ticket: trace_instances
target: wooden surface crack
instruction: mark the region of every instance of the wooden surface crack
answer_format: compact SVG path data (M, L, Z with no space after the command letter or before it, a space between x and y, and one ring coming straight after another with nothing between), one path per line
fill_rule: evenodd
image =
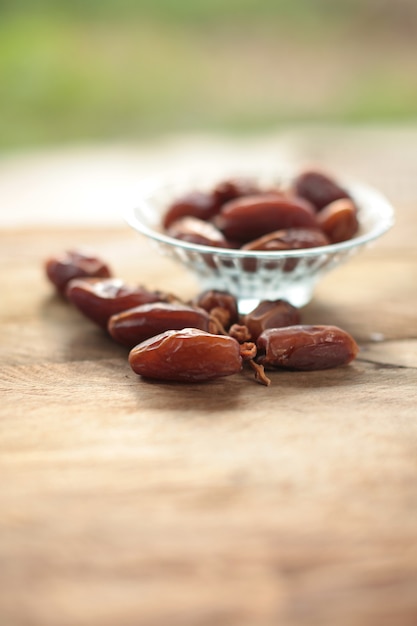
M396 369L413 370L417 370L417 367L408 365L392 363L388 362L383 362L376 360L358 357L356 359L357 362L365 363L373 365L378 369Z

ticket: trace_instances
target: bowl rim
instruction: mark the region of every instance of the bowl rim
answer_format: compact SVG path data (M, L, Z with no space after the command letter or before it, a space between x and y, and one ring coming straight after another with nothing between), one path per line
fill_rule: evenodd
M367 203L377 204L380 219L369 231L355 236L345 241L316 247L274 251L231 249L188 242L170 236L148 225L138 218L137 212L142 206L144 213L148 212L154 194L163 189L167 190L175 185L174 181L155 179L148 179L142 184L143 193L137 204L128 207L124 214L124 219L133 229L156 242L172 248L188 250L186 251L232 258L257 258L277 260L286 258L313 257L318 255L333 254L350 250L368 244L386 233L395 224L395 212L393 206L382 193L370 185L354 180L343 179L337 178L354 199L358 196L366 196ZM359 211L361 211L361 203L359 199Z

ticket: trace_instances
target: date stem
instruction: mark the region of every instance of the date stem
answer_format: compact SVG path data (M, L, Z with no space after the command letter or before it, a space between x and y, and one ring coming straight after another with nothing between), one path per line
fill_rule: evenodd
M262 385L268 386L271 384L271 380L266 376L264 368L261 364L256 363L253 359L249 359L248 362L250 366L254 369L255 373L255 380L260 384L264 384Z

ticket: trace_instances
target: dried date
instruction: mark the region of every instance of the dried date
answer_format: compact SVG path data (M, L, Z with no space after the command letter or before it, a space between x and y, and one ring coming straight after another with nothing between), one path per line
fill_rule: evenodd
M236 241L243 244L277 230L296 227L305 228L318 228L315 211L307 201L295 198L289 199L277 193L265 193L252 196L248 196L231 201L225 204L214 220L217 227L229 241Z
M203 309L182 304L156 302L144 304L124 311L111 317L108 323L108 330L113 339L131 348L149 338L168 330L179 330L190 327L206 331L215 332L216 328L208 313Z
M295 194L306 199L319 211L330 203L343 198L350 198L348 192L344 189L332 178L323 172L311 170L312 171L305 171L298 175L293 182L293 187Z
M50 281L61 295L65 295L65 290L70 280L77 278L95 277L106 278L111 277L111 270L107 264L93 253L75 249L67 251L61 255L47 259L45 263L45 269L47 276Z
M134 372L144 377L158 380L197 383L235 374L242 370L242 360L239 343L230 337L221 335L215 335L193 328L188 328L180 330L170 330L148 339L132 349L129 354L129 363Z
M192 304L202 308L218 319L225 328L227 328L238 321L238 308L236 298L228 292L219 290L206 290L193 299Z
M231 178L219 182L214 188L212 193L216 203L219 208L228 201L245 196L253 195L261 192L255 182L246 178Z
M316 228L291 228L284 229L267 234L242 246L242 250L255 251L267 251L265 252L294 250L325 246L331 243L328 237L320 230ZM265 265L268 269L278 269L278 267L283 271L288 272L293 271L299 262L297 258L282 259L267 261ZM258 259L254 258L248 258L243 261L244 270L252 272L256 271Z
M168 229L174 222L183 217L189 216L204 220L209 220L218 212L219 208L218 202L211 192L204 192L196 190L190 192L175 200L168 209L164 217L163 224L164 228Z
M326 369L348 364L355 358L358 352L358 347L354 339L345 331L335 326L327 325L295 325L290 327L266 329L258 338L257 343L258 353L256 361L266 367L279 368L294 370L317 370Z
M210 222L205 221L195 217L188 216L177 220L172 223L167 230L168 234L173 237L180 240L196 244L209 246L226 248L231 247L229 243L221 232Z
M242 250L277 251L299 249L318 247L324 246L330 244L330 240L324 232L317 228L290 228L283 229L269 233L261 237L242 246Z
M359 226L357 215L357 210L355 204L349 199L340 199L331 203L321 210L317 217L319 224L323 231L328 237L332 243L339 243L351 239L357 233Z
M145 303L167 301L168 295L158 291L151 291L141 286L135 287L128 285L121 280L113 278L104 280L96 279L73 279L68 285L66 292L68 299L88 318L106 330L109 318L117 313Z
M298 325L301 320L300 313L298 309L285 300L280 299L273 301L267 300L260 302L255 309L243 317L243 323L248 329L252 340L255 341L263 331L269 328L277 328Z

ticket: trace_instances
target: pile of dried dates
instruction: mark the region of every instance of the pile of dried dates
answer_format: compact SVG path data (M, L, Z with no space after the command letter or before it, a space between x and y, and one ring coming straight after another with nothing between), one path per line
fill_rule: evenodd
M188 303L168 293L150 290L142 286L129 286L122 279L114 278L108 265L94 255L78 250L72 250L46 261L45 268L47 276L58 292L78 309L81 313L107 332L115 341L129 348L129 363L134 372L144 377L163 381L200 382L239 373L246 362L254 370L256 381L269 386L270 381L264 369L314 370L330 368L350 363L357 356L358 346L349 334L335 325L301 325L300 311L285 300L263 301L252 312L243 316L239 315L235 298L227 292L205 291Z
M348 192L334 178L320 171L306 170L295 176L288 184L264 189L250 179L240 178L223 180L208 191L193 190L178 198L168 206L162 221L162 229L171 237L191 243L216 247L252 251L274 251L318 247L341 242L352 238L357 233L359 226L356 204Z

